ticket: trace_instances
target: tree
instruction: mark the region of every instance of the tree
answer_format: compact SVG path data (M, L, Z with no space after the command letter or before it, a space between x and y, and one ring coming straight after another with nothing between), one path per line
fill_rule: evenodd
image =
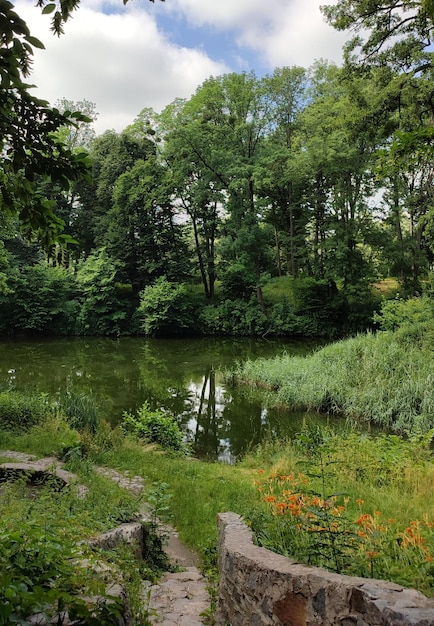
M351 30L367 37L363 40L359 35L350 40L346 46L347 61L354 50L359 49L364 63L390 63L402 71L420 72L432 66L432 53L427 50L431 43L431 35L434 24L434 3L430 0L340 0L335 4L321 7L329 23L338 30Z
M2 167L0 175L0 210L17 216L27 234L35 233L45 245L50 245L55 240L65 243L69 239L67 235L60 235L64 224L55 211L55 203L44 197L43 183L47 181L58 185L63 190L67 190L71 182L87 175L90 165L85 152L74 152L60 140L57 130L65 126L73 126L88 119L80 113L67 110L62 113L57 108L51 108L46 101L34 97L29 93L30 85L25 82L30 73L34 48L44 48L43 43L31 35L26 23L13 9L13 5L7 0L0 0L0 18L2 25L0 45L0 160ZM79 5L79 0L60 0L59 4L38 0L38 4L44 14L52 14L52 29L58 35L62 33L64 24Z
M187 133L181 134L186 144L186 168L191 167L191 173L201 180L207 190L209 206L210 191L220 194L226 218L222 232L225 246L220 250L224 258L220 266L220 276L233 263L242 264L249 284L255 284L259 306L264 308L260 276L268 266L264 252L264 241L255 187L254 166L259 156L269 120L266 115L267 103L263 96L263 87L252 72L240 74L231 74L206 80L186 104L180 119L187 120Z
M196 116L188 112L184 114L185 101L176 100L164 110L161 116L161 126L164 130L164 144L162 157L170 169L175 196L179 202L181 211L189 218L192 226L196 258L206 298L213 299L216 277L216 252L215 245L219 227L222 221L222 205L224 201L223 186L216 179L214 172L203 161L203 154L197 152L196 143L198 128Z
M333 65L319 63L314 67L310 77L311 87L310 101L301 114L302 130L299 157L309 176L310 183L307 193L311 215L309 247L312 255L311 265L313 276L318 279L341 281L345 289L372 278L372 270L369 266L366 251L370 243L371 232L375 227L369 201L377 188L374 174L376 151L388 137L388 114L382 115L375 97L375 83L366 77L343 80L343 71Z
M295 156L298 152L298 142L299 114L306 105L307 71L300 67L286 67L274 71L273 76L266 76L263 81L271 122L271 131L266 140L263 151L254 171L255 184L257 192L264 202L265 219L273 226L276 252L276 262L278 274L290 273L295 279L301 269L306 269L307 255L305 245L307 213L304 201L306 181L303 171L297 164Z
M106 245L110 222L109 214L113 207L113 194L117 179L135 164L139 160L144 160L155 153L155 146L148 138L136 137L125 131L119 134L110 129L94 140L90 154L92 165L92 180L81 182L76 188L78 199L72 232L73 237L78 241L78 251L85 256L89 255L92 250Z
M395 114L395 131L384 148L381 159L381 171L390 182L391 217L396 230L399 247L393 252L399 261L395 266L400 274L403 283L412 284L411 290L418 290L420 268L427 256L422 247L434 248L431 237L433 213L433 181L432 164L434 139L434 93L432 87L433 53L430 47L434 20L434 2L430 0L342 0L335 5L322 8L329 22L336 28L342 30L348 29L365 34L365 40L357 36L347 44L346 57L347 70L351 72L361 68L377 67L386 79L380 87L379 92L390 112ZM407 233L403 232L402 220L405 214L410 219ZM362 53L360 57L351 54L358 49ZM428 242L423 243L422 229Z
M26 232L36 232L45 245L56 238L63 240L59 233L63 225L62 221L55 213L55 204L45 198L42 187L44 182L49 180L64 189L68 188L71 180L87 175L89 164L85 152L73 152L61 142L56 133L60 127L85 119L81 114L67 111L62 114L59 110L50 108L46 102L29 95L29 85L23 81L29 76L34 47L43 48L43 44L31 35L27 25L13 10L13 5L6 0L0 0L0 17L2 21L2 36L0 40L0 158L2 169L0 176L0 210L17 216Z
M170 176L165 168L152 156L145 160L137 160L134 165L117 178L113 195L113 209L108 213L109 225L106 238L107 250L112 257L120 261L127 277L133 288L133 293L137 294L147 285L164 275L168 280L182 281L188 273L189 253L183 238L183 230L181 224L175 222L175 214Z

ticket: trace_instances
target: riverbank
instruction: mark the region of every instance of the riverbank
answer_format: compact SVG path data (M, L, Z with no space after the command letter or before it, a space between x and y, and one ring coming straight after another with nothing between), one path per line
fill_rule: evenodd
M203 462L187 457L174 456L125 436L120 430L102 426L94 435L73 431L61 420L50 419L42 426L34 427L26 434L0 433L0 446L43 455L53 452L69 461L67 467L85 475L97 464L142 477L146 486L144 498L151 503L156 513L175 527L181 540L200 555L202 572L212 580L216 574L216 513L230 510L243 516L257 532L258 543L285 554L293 549L291 531L300 521L287 517L291 500L285 501L283 491L301 494L318 493L315 515L327 515L331 501L337 517L329 519L331 529L337 527L338 535L321 536L326 540L340 541L348 535L347 521L370 538L370 543L359 543L358 560L366 576L380 574L400 584L417 588L429 595L434 595L434 571L431 564L434 553L430 528L434 520L434 504L431 497L434 471L428 437L408 442L394 435L371 437L354 433L335 435L325 429L307 429L291 441L272 441L262 444L234 466ZM288 482L302 474L306 475L311 482L297 486ZM376 520L376 526L362 527L357 522L361 517L366 520ZM409 543L408 528L419 530L414 544ZM99 512L107 508L96 494ZM402 544L413 552L398 552L397 547ZM341 494L338 499L330 499L331 494ZM298 548L305 550L307 545L299 542ZM309 560L312 543L305 555ZM284 504L281 510L272 508Z
M269 391L267 402L269 406L281 406L291 410L307 410L342 415L354 424L375 425L387 431L410 435L427 432L434 427L434 340L433 323L422 325L406 325L394 332L385 331L374 334L365 334L328 345L306 358L284 355L269 359L250 360L241 365L232 377L235 383L259 387Z

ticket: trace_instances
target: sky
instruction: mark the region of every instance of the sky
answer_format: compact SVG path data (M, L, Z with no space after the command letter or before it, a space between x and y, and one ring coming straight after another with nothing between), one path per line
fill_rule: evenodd
M32 93L54 105L63 98L76 102L86 99L94 104L99 117L93 125L98 135L111 128L119 132L132 122L142 109L149 107L159 112L176 98L189 98L207 78L231 72L254 71L258 77L272 73L276 67L300 65L308 69L317 59L326 59L339 64L342 60L342 47L348 36L327 25L320 11L320 4L333 4L335 0L169 0L163 1L129 0L125 6L121 0L82 0L79 8L65 26L65 34L58 37L50 33L50 15L43 16L33 0L16 0L14 9L27 23L33 36L37 37L45 44L45 50L36 50L32 73L29 82L37 86Z

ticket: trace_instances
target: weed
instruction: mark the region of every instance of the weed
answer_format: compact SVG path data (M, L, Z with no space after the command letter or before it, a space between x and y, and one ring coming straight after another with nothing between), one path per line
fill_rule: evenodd
M164 449L183 454L188 454L188 449L183 440L183 435L175 419L166 415L160 411L152 411L146 402L138 410L136 416L126 412L123 415L122 426L126 432L130 432L150 443L157 443Z

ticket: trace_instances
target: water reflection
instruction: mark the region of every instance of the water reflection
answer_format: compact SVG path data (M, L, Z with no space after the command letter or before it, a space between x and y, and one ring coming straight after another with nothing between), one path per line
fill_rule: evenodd
M133 412L146 401L153 408L161 409L177 418L198 457L231 462L249 447L258 443L267 435L284 436L300 426L303 416L266 409L262 396L242 389L228 387L224 381L224 372L234 367L238 361L263 356L272 356L283 353L302 354L313 350L317 344L312 343L225 339L167 340L122 339L118 340L88 338L84 339L60 339L41 341L4 341L0 343L0 388L30 389L52 395L58 395L68 391L91 393L97 398L101 414L112 423L118 423L124 411Z

